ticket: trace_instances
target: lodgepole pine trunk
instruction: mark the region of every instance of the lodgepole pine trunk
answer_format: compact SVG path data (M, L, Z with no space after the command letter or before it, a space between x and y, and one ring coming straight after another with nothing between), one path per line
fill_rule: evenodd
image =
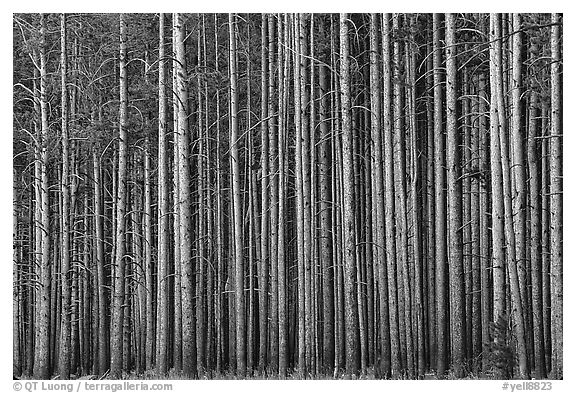
M342 141L343 189L343 213L344 251L344 299L346 311L345 316L346 346L346 372L348 376L356 376L359 370L358 355L359 346L358 331L358 304L355 296L356 260L354 219L353 156L353 136L351 122L350 71L348 25L348 14L342 13L340 17L340 60L342 127Z
M67 43L66 14L61 14L60 18L61 24L60 32L61 36L61 106L62 160L62 177L61 181L62 203L62 246L61 253L62 313L59 355L59 371L61 379L69 379L70 375L70 347L71 343L70 320L70 281L69 277L70 261L70 224L69 161L68 109L67 74Z
M168 299L169 293L168 278L169 246L169 205L168 148L167 98L166 91L167 78L166 73L165 27L165 14L159 13L159 43L158 88L158 112L159 116L158 123L158 246L157 289L158 293L157 304L157 326L156 363L158 375L165 375L168 369L168 340L169 318Z
M447 148L446 157L448 192L449 240L449 256L450 308L450 323L452 327L452 351L453 365L456 378L464 377L466 333L465 320L466 320L462 233L461 229L462 223L462 187L459 179L461 174L459 154L459 140L457 128L457 73L457 68L455 30L455 14L446 14L446 61L447 65L446 88L447 134Z
M190 155L189 138L190 134L188 118L188 95L185 50L184 39L186 35L185 30L185 21L183 15L177 13L173 15L176 60L174 71L176 75L176 90L178 102L178 130L177 134L178 156L178 207L177 212L180 218L179 227L180 232L179 241L180 260L175 263L180 263L181 275L182 331L182 370L185 376L192 377L197 376L196 339L196 330L194 314L194 283L191 246L192 242L191 234L192 228L190 177L190 168L189 159Z
M239 147L240 139L238 125L238 85L236 35L236 16L230 13L228 17L229 29L229 44L230 54L229 58L230 82L231 119L230 140L231 145L230 152L231 178L233 199L234 229L235 279L236 349L236 355L237 359L236 370L238 377L244 377L246 370L246 351L245 330L246 318L244 308L244 264L242 234L242 215Z
M119 112L120 120L118 150L118 167L116 221L115 256L114 294L113 298L111 324L111 349L110 372L111 376L118 379L122 376L123 342L125 283L125 272L126 234L125 236L126 226L127 174L128 144L127 121L128 101L126 55L126 42L127 38L126 15L120 14L120 55L119 59L120 79L120 107Z
M562 128L562 98L561 25L561 14L552 14L551 48L552 52L551 77L551 98L550 167L550 226L551 230L550 237L551 241L550 250L550 282L551 304L551 324L552 352L551 356L552 376L557 379L563 379L563 247L563 183L562 150L563 133Z

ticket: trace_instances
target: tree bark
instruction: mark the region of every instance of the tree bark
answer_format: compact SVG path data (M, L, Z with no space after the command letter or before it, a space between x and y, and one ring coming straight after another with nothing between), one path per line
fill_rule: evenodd
M39 275L40 285L37 302L37 313L34 365L34 379L48 379L51 373L50 364L49 341L50 319L50 290L52 278L50 268L50 225L48 184L48 155L47 151L49 127L48 118L47 78L46 39L46 18L43 13L40 17L40 32L41 38L39 54L40 60L40 125L39 171L40 185L39 200L39 226L37 236L39 236L39 247L38 251L40 255Z
M61 183L62 201L62 249L61 253L62 303L61 341L59 357L59 371L61 379L69 379L70 373L70 286L69 278L70 256L69 246L70 242L69 192L69 147L68 124L68 104L67 81L67 29L66 14L61 14L60 18L61 26L60 30L61 38L61 122L62 126L61 130L62 134L62 179Z
M552 354L551 358L552 374L557 379L563 379L563 236L563 183L562 150L563 133L562 128L562 101L561 24L561 14L552 14L551 49L552 53L551 76L551 88L550 177L550 224L551 232L550 237L551 241L550 252L551 321L552 343Z
M348 23L348 15L343 12L340 16L340 62L342 109L342 133L343 195L343 221L344 243L344 295L346 311L345 320L346 342L346 372L350 377L355 375L359 372L358 355L358 304L355 296L356 260L356 247L355 240L353 172L353 135L351 125L350 80Z
M127 131L128 113L128 94L127 83L126 50L127 32L125 14L120 15L120 55L119 59L120 79L120 106L119 113L120 119L118 149L118 176L116 218L115 255L114 296L112 310L110 374L115 378L121 378L123 353L122 344L124 318L125 276L125 243L126 213L127 199L126 194L128 147L128 135Z
M388 288L388 300L390 323L390 352L392 377L398 377L401 372L398 303L398 298L396 282L396 253L394 224L394 219L394 163L392 109L391 63L390 46L392 38L392 33L390 23L390 14L383 14L382 35L383 89L383 95L384 163L385 182L384 187L385 196L384 213L385 227L387 272Z
M446 14L446 53L447 75L446 83L447 89L446 93L447 125L447 148L446 159L448 191L449 241L450 250L449 255L450 309L450 323L452 327L452 347L453 365L456 378L462 378L464 374L465 346L466 341L465 318L465 302L463 256L462 231L461 233L462 219L461 183L459 180L461 173L459 155L459 140L457 128L457 74L457 63L455 47L456 43L455 34L455 14Z
M490 154L492 197L492 249L493 295L493 319L496 324L501 318L505 318L505 262L504 223L503 180L501 156L500 126L499 113L501 109L498 103L501 90L498 86L498 79L501 75L501 39L499 15L491 13L490 18L490 89L491 93L490 106ZM501 335L494 335L495 346L502 346ZM505 378L500 369L498 377Z
M180 220L179 224L180 234L179 238L181 277L182 321L182 370L185 376L194 378L197 374L196 341L196 330L194 314L194 283L191 246L192 242L192 225L191 206L189 150L188 99L186 61L184 39L186 35L183 14L173 14L176 60L174 71L176 75L176 84L177 98L179 102L178 109L178 131L177 135L178 153L178 179L179 183L178 202L178 212Z
M157 305L158 309L157 314L158 325L157 330L157 351L156 362L158 374L165 375L168 369L168 339L169 319L168 298L169 294L168 279L169 247L169 189L167 139L167 105L166 86L167 82L166 71L165 32L165 14L159 13L159 42L158 87L158 111L159 115L158 124L158 242L157 294L158 292Z
M268 18L266 14L262 14L261 25L261 44L262 48L261 53L261 172L262 176L261 189L261 196L260 247L260 253L261 257L260 262L259 287L259 307L260 311L259 320L259 361L258 366L260 370L264 370L267 362L268 314L268 294L269 238L269 178L270 174L269 169L269 159L268 110L268 65L267 63L269 54L266 52L268 40L266 36L272 32L268 32Z
M447 311L446 306L447 302L446 267L447 260L446 223L445 219L446 215L445 184L445 141L443 124L442 75L441 71L442 51L440 46L441 36L441 14L433 14L433 41L434 59L433 63L434 75L434 136L435 182L435 197L436 219L435 223L436 243L435 255L436 259L436 290L437 324L437 375L442 378L446 372L448 333Z
M228 17L229 27L230 61L229 65L230 73L231 128L230 131L230 167L231 165L234 220L235 268L236 345L236 351L237 361L236 370L239 377L243 377L246 371L246 344L244 339L245 333L244 293L244 268L242 234L242 216L240 170L239 155L239 148L240 138L238 132L238 97L236 57L237 57L236 40L236 16L230 13Z

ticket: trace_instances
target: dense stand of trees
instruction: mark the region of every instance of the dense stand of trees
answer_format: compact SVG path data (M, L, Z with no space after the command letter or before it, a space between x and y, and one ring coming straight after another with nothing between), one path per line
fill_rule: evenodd
M14 151L13 374L42 378L109 373L114 378L148 375L267 377L371 376L377 378L474 377L563 378L562 129L562 14L252 14L92 15L20 14L14 16Z

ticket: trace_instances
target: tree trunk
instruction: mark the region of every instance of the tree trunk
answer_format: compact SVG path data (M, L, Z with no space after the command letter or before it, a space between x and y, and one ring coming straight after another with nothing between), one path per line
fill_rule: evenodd
M511 306L511 311L515 326L516 339L518 343L519 368L520 378L527 378L529 373L527 362L526 347L521 297L518 274L515 237L513 222L511 166L509 154L509 146L504 99L504 88L502 78L502 55L501 40L496 43L496 65L498 72L496 75L496 99L498 107L498 115L500 130L500 148L503 182L505 240L507 268L508 277L510 282ZM498 22L496 25L497 37L503 37L498 30Z
M441 68L442 59L441 40L441 15L436 13L433 17L433 41L434 59L433 63L434 75L434 148L435 170L435 200L436 220L435 224L436 242L435 254L436 258L436 285L437 329L437 374L441 379L446 372L448 333L448 326L446 305L448 301L447 296L446 270L447 258L446 225L445 172L445 141L443 123L442 77Z
M562 71L561 54L562 50L561 43L561 14L552 14L551 49L552 53L551 76L551 97L550 184L550 225L551 231L550 266L552 354L551 358L552 374L556 379L563 379L563 249L563 186L562 145L563 136L562 127Z
M168 279L169 245L169 198L168 194L169 188L167 144L168 140L167 133L167 102L166 89L167 79L166 74L165 31L165 14L159 13L159 45L158 98L159 112L158 127L158 243L157 291L158 295L157 302L157 342L156 346L157 352L156 358L158 374L165 375L168 369L168 339L169 319L168 298L169 294Z
M274 57L275 53L274 27L275 16L269 13L268 18L268 94L268 127L270 150L269 154L270 194L270 246L269 259L271 292L270 301L270 324L269 363L272 371L277 371L278 367L278 304L279 300L278 295L278 258L277 251L279 246L278 229L278 172L279 168L278 161L278 147L279 137L278 132L279 114L274 111L278 109L277 103L274 99L275 93ZM278 56L277 71L280 75L281 69L281 45L278 45ZM281 38L281 21L278 19L278 28L277 35L279 41Z
M523 88L522 71L522 47L523 35L521 31L522 24L521 15L516 13L511 15L514 34L512 36L512 78L511 82L512 100L511 139L510 137L512 159L511 165L512 177L512 205L513 227L515 238L515 251L517 263L518 278L521 304L520 317L523 321L524 331L529 331L530 327L528 315L529 310L527 289L526 254L526 202L525 189L526 179L524 162L525 158L524 147L525 141L522 122L523 109L522 92ZM524 367L527 374L530 370L528 359L526 358ZM528 356L529 350L525 348L526 354L520 354L520 360Z
M66 18L66 14L61 14L61 83L61 96L62 150L62 179L61 183L62 201L62 239L61 260L62 294L62 314L59 361L59 371L61 379L69 379L70 373L70 285L69 279L70 257L69 242L70 242L69 199L69 147L68 124L68 105L67 82L67 49L66 45L67 39Z
M490 106L490 154L492 197L492 243L493 301L494 306L493 317L494 323L498 323L500 319L505 318L505 281L504 226L503 177L502 170L499 114L500 108L498 104L500 91L497 79L501 76L501 39L499 14L490 14L490 89L491 93ZM499 334L494 336L494 343L497 347L503 345L502 338ZM498 377L502 379L507 377L498 369Z
M114 292L112 310L110 374L117 379L121 378L123 353L122 344L124 318L125 276L125 260L126 196L128 145L127 121L128 101L126 55L126 44L127 36L125 14L120 15L120 55L119 59L120 79L119 139L118 144L118 176L116 218L115 259Z
M459 141L457 127L457 95L456 91L457 69L455 30L455 14L446 14L446 51L447 73L446 84L447 88L446 97L447 121L447 150L446 157L448 192L449 240L450 249L449 254L450 310L451 308L450 323L452 327L452 349L453 365L456 378L462 378L464 374L465 346L466 341L465 318L465 301L462 234L461 230L462 222L462 202L461 198L462 188L459 180L461 173L459 155Z
M240 138L238 132L238 95L236 57L237 57L236 40L235 14L229 14L229 28L230 60L229 64L230 70L230 99L231 103L230 156L230 162L232 178L231 181L232 185L234 220L235 274L236 340L236 349L237 363L236 370L239 377L243 377L246 371L246 345L245 338L244 285L244 268L242 234L242 216L240 170L239 155L239 148Z
M541 200L540 196L541 182L538 164L540 158L537 141L538 115L537 95L533 80L531 79L528 106L528 144L527 149L529 176L530 240L530 259L532 287L533 334L534 340L534 370L536 379L542 379L546 377L546 371L544 351L544 336L542 290L542 249L541 226ZM537 54L534 43L530 49L530 57L532 61Z
M269 192L269 146L268 123L268 80L267 67L268 53L266 53L267 40L268 30L268 19L266 15L262 13L261 26L261 43L262 47L261 54L261 174L262 178L261 187L261 204L260 241L260 253L261 257L260 261L259 288L259 307L260 311L259 320L259 369L264 371L267 361L268 315L268 284L269 244L269 202L268 198Z
M358 304L355 296L356 260L356 252L354 219L353 158L353 135L351 125L350 79L348 24L348 15L344 13L340 15L340 63L342 107L342 133L343 198L344 266L344 295L346 312L345 319L346 343L346 372L350 377L355 375L359 372L358 355Z
M333 284L334 279L333 252L331 238L332 222L331 217L332 213L331 202L331 148L331 132L329 126L329 93L327 67L319 64L320 94L319 120L320 134L319 157L318 165L319 169L320 213L320 256L322 264L322 288L323 308L322 312L323 324L323 370L328 373L334 364L334 307Z
M281 42L282 34L278 34L279 46L279 70L278 74L279 90L279 104L278 111L279 115L278 146L278 164L279 182L278 189L279 193L278 198L278 251L277 255L278 265L278 314L279 336L279 376L285 379L287 372L288 359L287 296L287 289L284 234L285 232L284 224L285 220L285 185L286 181L285 168L286 164L285 157L286 107L288 88L288 79L289 65L288 46L289 42L288 15L284 14L284 43ZM284 50L280 51L283 46Z
M390 349L392 377L399 377L401 370L400 342L398 298L396 282L396 253L394 224L394 219L394 156L392 132L392 91L391 80L392 76L391 65L390 45L392 37L392 31L390 25L390 14L383 14L382 34L383 74L384 79L383 86L384 160L385 183L384 188L385 196L384 213L385 229L388 290L388 300L390 320Z
M192 228L190 180L189 147L188 108L188 95L184 38L186 37L183 14L173 14L176 60L175 68L177 97L179 102L178 109L178 131L177 135L178 153L178 179L179 183L178 202L178 212L180 220L179 226L180 234L179 238L181 277L182 321L182 370L185 376L192 377L197 376L196 341L196 330L194 314L194 282L191 247L192 242L191 235Z

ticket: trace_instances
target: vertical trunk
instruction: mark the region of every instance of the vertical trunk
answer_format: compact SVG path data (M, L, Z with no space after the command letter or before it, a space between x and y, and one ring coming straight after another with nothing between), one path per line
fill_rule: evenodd
M294 14L292 17L292 22L294 53L294 108L295 140L296 202L296 220L297 242L297 280L298 286L297 290L298 330L298 372L301 378L305 378L306 371L306 313L305 272L306 266L305 233L304 219L305 215L304 199L303 158L304 154L302 145L303 143L303 113L302 108L303 92L304 88L301 75L303 69L301 48L299 14Z
M242 217L239 146L240 140L238 129L238 111L237 60L235 14L228 14L229 30L230 58L229 66L230 72L230 91L231 111L230 115L231 119L230 140L231 147L230 152L231 180L232 186L234 219L235 271L236 343L236 349L237 363L236 370L239 377L243 377L246 371L246 358L245 327L244 296L244 265L242 235Z
M13 364L13 376L16 377L22 375L22 360L20 330L20 320L22 313L20 307L21 303L20 300L22 283L20 280L20 267L21 259L20 255L22 244L19 235L19 226L20 202L18 197L19 189L18 174L15 168L13 170L13 220L12 224L13 234L13 255L12 276L13 280L12 299L13 302L12 307L13 311L12 316Z
M448 191L449 241L450 250L449 255L450 307L451 305L450 323L452 327L452 354L454 371L457 378L462 378L464 374L465 346L466 342L465 317L465 302L462 236L461 228L462 224L462 211L461 206L462 191L459 179L461 173L459 155L459 140L457 126L457 96L456 89L457 77L456 73L457 68L455 30L455 14L446 14L446 48L447 78L446 82L447 148L446 158Z
M48 120L47 75L47 62L45 48L46 23L44 14L41 14L40 31L41 36L40 51L40 115L41 119L40 136L39 169L40 186L39 199L39 226L38 231L39 241L40 263L39 267L40 285L37 302L37 314L34 368L34 379L48 379L51 373L49 359L50 297L51 276L50 267L50 233L48 179L48 151L47 153L49 126Z
M167 79L166 75L165 32L165 15L161 13L159 17L159 44L158 99L158 193L158 259L157 276L158 290L157 305L158 309L157 314L158 325L157 330L157 354L156 358L158 374L165 375L168 369L168 342L169 316L168 303L169 289L168 284L169 240L169 214L168 179L167 132L167 104L166 87Z
M111 344L111 351L110 372L113 377L119 379L122 373L123 350L122 345L124 315L125 263L126 194L128 146L127 120L128 101L126 55L126 43L127 37L125 15L121 13L120 20L120 52L119 59L120 81L119 137L118 146L118 183L116 215L115 258L114 293L112 309Z
M522 26L521 15L514 13L512 17L512 25L514 33L512 37L512 77L510 89L512 90L512 102L511 139L510 137L512 159L511 165L512 177L512 205L513 227L515 238L514 244L517 263L519 288L521 304L521 310L519 318L523 320L524 330L529 332L530 328L528 316L529 314L527 284L526 257L526 198L525 194L526 180L524 160L525 160L524 146L525 142L524 131L522 120L523 110L522 91L523 87L522 64L522 48L523 34L520 30ZM528 353L520 354L520 359L528 357L529 349L524 350ZM529 372L530 367L526 359L526 364L520 367L526 368L525 372Z
M345 319L346 341L346 373L350 376L356 375L359 369L358 358L358 304L355 296L356 258L356 252L354 219L353 158L353 136L351 123L350 73L348 26L348 15L344 13L340 15L340 67L342 106L342 136L343 194L343 209L344 213L343 220L344 244L344 295L346 312Z
M205 72L206 68L201 68L202 49L201 40L201 28L197 26L197 57L196 68L200 70L197 74L196 82L197 84L197 94L198 144L197 163L197 219L194 225L196 234L194 242L195 246L195 258L196 273L193 273L193 280L196 284L195 292L196 302L196 325L197 337L196 341L197 351L197 363L198 369L202 372L205 367L206 341L207 337L206 324L205 320L206 316L206 244L207 242L205 196L206 192L205 171L206 149L207 139L205 135L208 125L203 122L202 87L202 72ZM193 151L190 155L194 156Z
M216 351L216 372L221 372L224 361L223 357L224 353L224 325L223 321L224 317L223 291L224 269L224 256L223 221L222 214L223 212L221 174L221 160L219 147L217 144L215 161L216 161L216 226L217 272L217 286L215 318L216 316L216 334L217 340ZM220 141L221 134L220 115L220 86L216 87L216 140ZM218 15L214 13L214 27L215 69L218 74L219 71L218 42Z
M401 371L400 342L398 299L396 283L396 255L394 223L394 164L392 109L391 62L390 47L392 36L392 32L390 24L390 14L384 14L382 30L383 75L384 79L383 92L384 147L385 181L384 190L385 194L384 215L385 227L387 271L388 277L388 293L383 294L388 296L390 323L390 349L392 377L399 377Z
M303 198L302 202L303 214L304 279L304 301L305 360L307 373L313 373L312 358L314 344L312 336L313 328L312 291L311 284L312 249L311 226L312 219L311 212L311 165L310 124L307 112L310 105L310 91L307 86L308 74L308 51L307 44L305 14L299 14L298 17L297 33L296 38L299 42L299 50L301 55L299 58L300 76L301 108L301 140L302 145L301 149L302 187Z
M410 47L409 43L406 43L406 60L407 84L410 88L408 98L409 124L409 137L411 141L411 155L412 167L410 171L411 177L410 193L411 199L411 223L413 234L413 266L412 270L415 283L415 294L413 302L415 308L414 313L413 324L415 331L415 340L417 344L415 349L417 366L417 378L423 376L425 367L424 334L424 309L425 305L423 293L423 278L424 268L422 251L420 223L421 219L419 215L420 207L422 203L418 196L418 192L421 182L419 179L421 173L419 170L419 159L416 102L416 49ZM409 18L409 24L413 24L415 21Z
M373 257L378 270L378 287L380 311L380 322L381 350L378 370L382 375L376 376L387 377L390 373L390 324L388 310L388 270L386 265L384 219L384 178L382 168L382 138L380 120L380 88L378 54L378 15L373 13L370 17L370 102L371 116L370 120L372 145L370 147L371 151L372 171L372 208L376 211L372 221Z
M207 325L205 358L204 360L206 368L211 370L214 365L214 304L214 272L213 263L214 259L213 244L213 205L211 191L211 178L210 173L212 166L212 150L211 148L212 140L209 135L211 124L209 123L210 119L209 104L208 83L205 79L203 82L204 98L204 111L205 117L204 121L205 127L203 136L205 140L204 147L204 154L206 163L204 172L202 173L205 190L205 213L206 217L205 242L204 253L207 266L206 303L207 314L204 323ZM208 56L206 40L206 28L205 15L202 15L202 36L203 58L203 66L204 70L208 70Z
M41 162L42 138L41 111L41 97L40 84L40 72L39 68L35 67L33 84L34 94L34 111L35 115L34 126L35 130L34 157L34 172L33 176L34 182L33 226L32 231L33 232L34 244L32 252L33 256L30 265L30 273L33 278L40 279L40 271L42 251L42 240L41 217L42 205ZM36 303L41 297L34 286L30 286L29 293L29 312L30 328L27 340L30 344L28 348L27 356L28 362L27 367L28 375L34 375L36 369L35 364L36 354L38 343L38 307L35 307ZM38 59L36 51L33 58Z
M173 205L173 236L174 240L173 271L174 277L173 281L174 291L173 296L174 306L173 329L173 361L174 369L179 373L182 369L182 301L181 280L182 276L180 258L181 252L180 245L181 223L181 218L179 210L179 191L180 187L179 172L180 162L179 143L179 108L181 104L178 94L177 72L175 72L176 66L173 61L172 73L173 123L173 164L172 168L173 176L173 191L172 195ZM176 55L176 18L172 14L172 58L175 59Z
M479 222L480 230L479 236L480 252L480 265L481 269L480 278L481 327L482 325L481 334L482 343L490 343L490 336L489 325L492 320L492 300L490 283L491 279L492 262L490 250L491 246L490 234L488 228L490 222L488 216L491 212L489 204L490 183L488 181L490 168L489 147L490 141L487 132L486 117L487 87L485 74L480 74L478 78L479 111L480 115L478 120L479 124L479 141L480 157L479 168L481 183L479 199L480 218ZM489 365L489 355L488 351L484 351L482 361L482 370L486 371Z
M403 318L400 318L401 332L401 342L406 346L401 358L406 359L407 370L410 377L414 376L412 318L412 311L411 290L413 286L410 279L410 264L408 252L408 237L406 185L405 177L406 169L405 137L404 132L404 120L402 112L404 91L403 87L404 81L400 71L401 65L400 42L396 41L393 44L393 54L392 61L394 65L393 72L393 109L393 138L395 159L394 164L394 183L396 216L397 234L397 250L399 247L399 275L401 279L399 286L399 298L400 304L399 308L403 313ZM393 19L393 31L399 31L401 14L394 14Z
M432 22L431 19L428 23L430 30L427 34L427 40L429 41L427 45L426 75L426 89L429 93L426 102L426 130L427 134L426 147L426 227L427 231L426 242L426 278L425 283L426 327L426 342L425 347L428 367L433 368L436 364L436 351L437 347L436 332L435 275L435 252L436 236L434 228L435 222L434 175L434 99L433 95L434 85L434 68L433 63L434 53L432 43L433 39Z
M191 235L192 228L190 180L190 168L189 159L190 155L189 138L190 132L188 126L188 101L187 76L184 39L186 35L184 25L185 21L182 14L173 14L175 43L176 63L174 71L176 75L176 90L179 103L178 108L178 130L177 134L178 154L178 173L179 189L177 201L180 220L180 233L179 237L181 281L182 317L182 370L185 376L189 377L196 376L196 331L193 308L194 304L193 271L191 247L192 242Z
M494 306L493 319L496 324L505 316L505 285L504 224L503 179L502 171L499 114L498 96L501 91L498 87L498 80L501 70L501 41L499 14L490 14L490 89L491 93L490 106L490 155L492 198L492 246L493 298ZM494 343L497 347L503 344L501 335L494 334ZM500 370L497 376L502 379L507 377Z
M268 127L270 150L269 154L270 192L270 253L269 251L271 277L270 318L270 352L269 364L272 371L276 371L278 367L278 277L278 261L277 250L279 245L278 232L278 166L278 144L279 138L278 134L279 114L275 112L278 108L274 92L275 83L274 66L275 45L274 36L275 27L274 24L275 19L274 15L268 14L268 83L267 87L268 91L268 115L270 118L268 122ZM281 45L278 45L278 55L277 72L280 74ZM281 21L278 19L278 28L277 37L281 40Z
M251 125L251 61L247 58L246 83L246 99L247 103L246 107L247 139L247 159L244 165L245 180L248 192L243 198L243 205L247 203L248 219L248 290L249 288L248 303L247 344L247 368L251 374L254 366L255 328L257 321L255 310L256 306L256 300L254 295L256 278L254 271L255 266L258 260L259 250L258 246L256 242L258 230L256 227L257 207L257 199L256 173L254 155L253 131ZM248 36L250 36L250 24L248 24L247 29ZM250 42L248 42L248 53L250 53ZM245 197L248 202L244 202Z
M472 331L473 327L472 302L473 293L472 266L473 262L472 245L472 229L473 225L472 221L471 202L472 198L471 191L471 160L472 156L471 137L470 102L469 98L470 94L469 71L465 66L456 81L460 81L460 87L459 91L461 95L460 102L460 126L461 149L460 154L462 202L462 228L463 264L465 299L465 355L466 359L471 359L473 347L472 342L473 338ZM465 43L462 48L466 54L469 50L469 45ZM467 39L465 34L463 39Z
M261 110L261 174L262 178L261 189L261 208L260 237L260 249L259 300L259 307L260 311L259 320L259 369L264 371L267 361L268 313L268 296L269 232L269 206L268 202L269 188L269 157L268 112L268 80L267 67L268 53L266 53L267 42L268 28L268 19L266 15L262 13L261 26Z
M87 272L93 273L90 270L91 261L90 246L90 239L88 235L89 231L89 212L88 193L84 193L83 230L85 235L83 241L83 261L85 269L82 273L82 312L81 310L82 326L83 330L81 334L83 344L81 369L79 374L84 375L90 373L91 349L91 317L90 312L92 300L90 297L90 280ZM88 169L85 164L84 171Z
M481 305L482 290L481 283L481 276L483 273L481 268L482 260L481 255L482 251L480 237L480 232L482 229L480 225L481 220L480 216L484 214L480 207L480 189L482 176L480 159L481 149L480 142L481 138L480 134L485 132L480 126L480 123L475 114L479 113L479 107L478 86L474 87L475 77L468 72L465 82L467 85L466 93L478 96L472 99L468 107L469 111L467 115L467 125L470 135L470 162L468 165L468 173L471 178L470 191L471 195L470 210L471 240L471 279L472 283L471 306L471 312L468 316L471 326L471 337L468 339L472 346L471 349L472 358L478 358L483 353ZM476 365L480 365L477 361ZM477 116L484 116L480 114Z
M542 260L542 277L544 333L544 348L546 368L548 371L552 371L551 359L552 353L551 310L550 265L551 261L550 244L550 220L551 216L550 207L550 159L541 159L541 174L542 178L541 185L542 190L541 193L542 203L541 214ZM542 152L541 157L548 157L550 150L550 141L547 134L549 132L550 116L550 111L549 100L543 98L542 103Z
M563 193L562 142L562 101L561 24L562 18L560 14L552 14L551 49L552 53L551 76L551 108L550 173L550 226L551 230L550 265L552 353L551 359L552 367L552 375L557 379L563 379L563 236Z
M436 13L433 17L433 42L434 58L433 62L434 86L434 130L435 190L434 194L435 204L435 223L436 245L435 249L436 265L436 282L437 344L437 373L439 377L443 377L446 371L448 331L447 311L446 307L447 301L446 268L447 258L446 227L445 174L445 141L443 124L442 75L441 71L442 51L440 46L441 36L441 15Z
M538 106L536 89L534 85L535 80L531 79L528 106L528 141L527 150L529 177L530 237L530 251L529 258L531 269L532 291L533 332L534 342L534 370L536 379L542 379L546 377L546 372L544 352L544 336L542 290L542 260L541 213L541 200L540 196L541 182L539 173L538 162L540 158L537 140L538 117ZM531 61L537 56L536 47L534 43L530 49Z
M107 334L108 330L107 317L107 299L105 291L105 253L104 244L105 240L104 235L104 212L102 204L102 183L100 159L95 149L93 153L94 189L93 197L94 199L94 223L96 235L96 259L98 283L98 358L98 374L104 374L108 368L108 345L109 339Z
M69 148L68 125L68 105L67 82L67 71L66 36L67 32L66 27L66 14L61 14L61 108L62 152L62 179L61 183L62 201L62 239L61 260L62 294L62 315L59 360L59 372L62 379L69 379L70 373L69 363L70 357L70 284L68 271L70 267L70 253L69 246L70 233L69 210Z
M320 106L319 110L320 122L319 170L320 208L320 247L319 254L322 264L322 284L323 310L322 314L323 322L323 370L328 373L334 362L334 307L333 284L334 279L333 254L331 238L332 223L331 216L331 166L331 132L329 126L329 99L327 67L321 64L319 68L320 90Z
M152 213L151 176L151 153L150 136L151 132L149 121L146 119L145 124L146 130L144 152L144 218L143 222L144 248L145 292L144 299L139 299L145 303L145 319L143 315L145 323L145 331L143 332L146 338L143 353L145 354L144 363L146 369L151 369L153 366L155 350L156 322L155 324L153 304L154 295L153 274L152 245ZM149 83L148 75L145 69L145 83ZM145 63L148 64L148 58ZM148 57L146 51L146 58Z
M500 128L500 149L503 180L505 239L507 270L509 280L511 299L511 309L518 346L519 367L520 377L525 378L529 376L527 361L526 347L522 306L519 279L515 237L512 204L512 189L511 166L509 154L509 141L508 130L506 126L506 108L504 104L504 87L502 77L502 54L501 41L498 41L496 45L497 66L498 72L496 75L496 99L498 107L498 116ZM503 37L498 30L498 22L497 25L497 37Z
M279 90L279 103L278 112L279 116L278 143L278 171L279 175L278 188L278 251L277 255L278 265L278 314L279 336L279 373L280 377L286 378L288 357L287 301L285 250L284 236L285 208L285 134L286 130L285 103L287 100L289 60L288 51L289 36L288 27L288 16L284 15L284 40L283 45L278 45L279 49L279 70L278 74ZM279 44L281 43L282 35L278 35Z

